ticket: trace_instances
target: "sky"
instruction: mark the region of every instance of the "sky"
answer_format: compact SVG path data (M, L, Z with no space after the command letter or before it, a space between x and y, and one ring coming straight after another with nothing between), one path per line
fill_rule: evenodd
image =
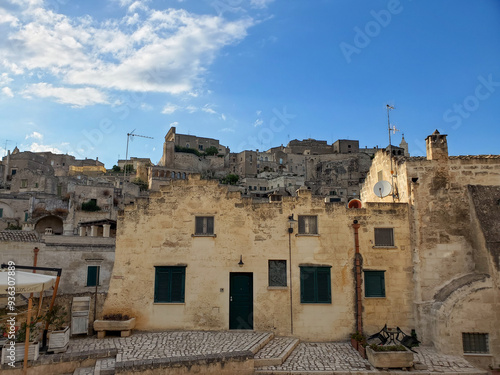
M331 143L338 139L358 139L361 147L388 146L388 123L386 105L394 107L390 112L390 125L400 130L392 134L393 144L399 144L403 132L412 156L425 156L425 137L437 129L448 136L449 154L454 155L499 154L500 122L500 1L494 0L383 0L67 0L1 0L0 8L0 155L16 146L22 151L67 153L79 158L99 158L109 169L126 155L128 132L154 138L130 137L128 156L148 158L155 164L161 159L164 136L172 125L180 133L218 139L233 152L249 149L262 151L298 139L313 138Z

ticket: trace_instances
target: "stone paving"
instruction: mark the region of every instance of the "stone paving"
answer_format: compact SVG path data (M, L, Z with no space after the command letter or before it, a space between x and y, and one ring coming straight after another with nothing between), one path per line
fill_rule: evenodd
M254 358L256 359L275 358L279 357L286 349L290 345L297 340L296 338L286 337L275 337L256 354Z
M67 355L100 353L104 350L114 350L116 354L116 366L123 369L133 365L139 371L143 362L149 363L166 358L171 362L180 361L198 356L221 358L232 353L250 353L248 358L252 358L254 353L256 359L277 356L290 344L290 338L281 338L277 337L270 341L273 335L271 333L247 331L214 332L194 331L168 331L164 332L135 332L132 336L124 338L116 337L108 337L104 339L88 338L71 339ZM257 367L255 373L260 375L277 374L315 374L319 373L338 374L374 374L382 372L375 370L348 342L312 343L299 344L281 365ZM416 347L415 362L420 362L422 370L411 369L411 372L426 374L432 373L463 374L483 374L487 372L476 369L462 357L439 354L431 347ZM99 359L101 369L111 370L115 364L112 358ZM83 375L92 375L91 369L82 369L74 374ZM399 370L390 370L383 373L403 373ZM269 342L269 347L263 346Z

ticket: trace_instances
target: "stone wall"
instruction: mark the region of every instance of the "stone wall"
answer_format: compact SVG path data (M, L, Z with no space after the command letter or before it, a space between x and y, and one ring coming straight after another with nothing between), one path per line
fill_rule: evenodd
M211 181L198 180L193 175L190 180L173 181L158 192L151 193L150 199L139 199L136 205L127 207L118 224L116 260L108 296L105 305L105 313L121 312L137 318L137 328L145 330L177 329L226 330L229 326L229 273L251 272L253 276L254 329L273 331L280 335L290 335L290 283L292 287L294 335L309 340L345 340L354 330L354 245L352 224L355 219L361 224L360 235L361 251L370 270L386 270L386 298L365 298L364 318L367 332L374 333L386 323L408 330L413 329L410 244L407 206L403 204L374 204L358 210L345 208L342 204L325 203L321 198L312 197L310 191L301 191L298 197L284 197L281 203L256 203ZM324 304L300 303L300 265L308 264L331 266L331 288L332 302ZM154 303L155 266L179 265L186 264L185 303ZM288 234L288 216L292 215L318 215L319 235L302 235ZM291 248L292 278L287 270L287 287L268 287L268 260L286 260L288 268ZM394 227L397 247L391 249L373 248L374 227ZM215 236L205 237L193 236L196 215L214 217ZM242 267L237 266L241 256L244 263Z

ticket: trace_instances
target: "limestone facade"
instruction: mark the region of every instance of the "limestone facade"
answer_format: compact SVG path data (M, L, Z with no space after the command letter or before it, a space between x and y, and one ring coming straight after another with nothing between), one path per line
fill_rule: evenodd
M355 329L354 230L352 226L355 219L361 225L359 236L365 271L378 271L385 276L385 296L363 298L364 309L363 316L366 332L376 332L386 323L400 327L409 332L414 326L410 233L407 204L367 204L363 209L348 209L342 203L325 203L323 198L312 196L310 189L300 189L296 197L283 197L281 202L259 203L212 181L201 180L196 174L185 180L174 180L127 207L118 219L116 257L109 291L103 313L123 313L137 318L137 328L144 330L192 329L201 330L226 330L230 328L232 291L231 277L241 274L251 275L252 288L253 329L273 331L280 335L295 335L307 340L346 340ZM184 303L155 303L155 270L159 267L180 267L185 269ZM300 292L308 278L300 273L304 267L320 267L328 273L330 281L316 281L331 292L330 302L304 303ZM281 286L269 286L270 261L279 261L286 265L286 273ZM374 228L393 228L394 246L376 247L374 243ZM196 235L196 218L213 217L213 235ZM316 217L317 233L301 234L302 215ZM289 234L291 214L299 223Z
M500 199L500 155L448 156L447 136L436 131L426 139L427 157L393 157L391 177L391 160L385 151L379 151L374 159L361 194L363 202L404 202L409 204L409 221L411 229L414 275L415 315L420 336L426 344L433 343L437 349L445 353L464 354L462 334L480 334L482 339L487 339L488 352L474 357L484 368L493 360L500 361L500 335L497 327L500 317L499 252L496 244L500 241L498 203ZM380 179L392 183L394 193L382 198L373 193L374 186ZM480 211L482 202L490 202ZM467 357L474 356L466 352ZM486 217L488 225L483 222Z

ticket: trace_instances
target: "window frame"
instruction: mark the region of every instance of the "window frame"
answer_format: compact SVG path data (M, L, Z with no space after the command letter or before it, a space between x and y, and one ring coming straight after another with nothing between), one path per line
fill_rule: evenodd
M273 288L287 288L288 286L288 277L287 266L287 262L286 260L278 259L269 259L268 262L268 287ZM284 263L284 285L271 285L271 262L282 262ZM280 277L283 277L283 275L280 275Z
M323 266L305 265L300 267L300 304L332 304L331 279L331 266ZM321 300L319 294L319 288L318 275L322 275L325 274L327 278L327 298ZM305 283L304 281L307 280L306 272L308 276L312 274L313 278L313 286L314 292L313 298L309 298L312 296L306 296Z
M203 216L199 215L200 216L195 216L195 228L193 236L198 237L215 237L215 220L213 215L207 215ZM198 222L201 220L205 220L206 218L206 222L203 222L201 225L203 231L201 232L196 231L199 227ZM211 230L212 228L211 234L209 230L210 228L209 219L211 219Z
M490 354L489 341L489 334L480 332L462 332L462 346L464 355L470 354L474 355L475 354ZM485 351L479 349L484 344ZM478 340L484 337L484 343ZM470 349L470 347L476 347L478 350L473 350L474 348ZM465 348L468 344L469 348Z
M298 215L298 224L297 235L302 236L318 236L319 234L318 221L318 216L316 215ZM308 220L311 220L311 218L314 218L315 223L314 224L315 228L315 232L311 232L310 223L307 223ZM309 227L307 230L305 228ZM303 221L303 224L300 223Z
M176 303L181 304L185 303L185 288L186 270L186 266L155 266L154 290L153 303L157 304ZM173 282L172 281L174 273L180 273L177 271L181 271L181 290L179 299L173 300L172 292L173 286ZM166 292L166 298L162 298L159 294L159 285L160 281L158 275L160 274L166 275L168 288Z
M375 227L374 230L374 247L381 248L396 248L395 244L394 227ZM382 230L390 230L391 232L391 242L392 244L381 243L377 243L377 231L381 231ZM380 236L379 239L380 241Z
M386 270L363 270L364 274L364 298L386 298L385 275ZM369 281L372 282L376 282L375 277L378 277L378 283L380 283L379 288L381 291L381 293L373 293L371 290L373 289L367 287ZM371 293L368 295L369 291Z
M101 284L101 278L100 271L101 266L99 265L87 265L87 275L86 286L89 287L96 287L96 282L95 278L90 280L89 275L90 268L95 268L97 271L97 286L100 286Z

